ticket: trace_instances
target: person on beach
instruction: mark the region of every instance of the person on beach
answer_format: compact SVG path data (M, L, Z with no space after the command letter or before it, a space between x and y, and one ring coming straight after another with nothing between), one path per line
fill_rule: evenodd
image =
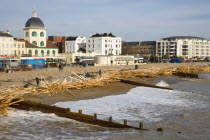
M59 72L63 71L63 66L60 62L59 67Z
M41 79L40 79L36 77L35 79L37 86L38 87L40 83Z
M102 77L102 70L100 69L98 73L100 77L101 75Z
M10 73L10 67L7 63L6 66L6 73Z

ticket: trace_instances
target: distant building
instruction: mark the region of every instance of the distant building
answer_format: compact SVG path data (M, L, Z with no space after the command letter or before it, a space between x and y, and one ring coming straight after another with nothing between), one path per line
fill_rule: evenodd
M76 53L81 52L85 53L86 51L86 38L84 37L68 37L65 42L65 53Z
M108 55L110 56L104 55L99 55L95 57L95 66L103 66L118 65L134 65L134 56L124 55Z
M140 45L140 41L135 41L137 42L126 42L128 46L139 46Z
M126 42L128 46L134 46L147 45L154 45L155 46L156 45L156 41L137 41L135 42Z
M15 53L16 56L22 56L28 53L27 52L25 45L25 41L18 39L15 38L14 41L14 47L16 48Z
M34 57L51 58L51 59L57 57L58 55L58 47L51 41L46 41L46 29L42 20L37 17L37 15L36 11L34 11L31 18L26 22L24 30L24 40L17 40L25 43L26 53Z
M3 56L10 56L15 55L15 50L16 50L13 43L14 41L12 34L11 36L8 30L6 33L2 32L0 32L0 55Z
M62 36L48 36L48 41L52 41L58 48L58 52L61 53L65 53L65 42L68 37Z
M86 43L86 52L89 53L93 53L91 52L101 55L120 55L121 53L121 43L122 39L120 37L116 37L110 33L108 33L110 34L105 33L101 34L97 34L90 36L92 37L87 38Z
M156 55L162 59L169 59L173 57L184 57L185 59L189 59L195 57L204 58L210 56L210 41L206 39L198 37L186 36L174 36L172 37L162 38L162 39L157 41L156 44Z
M156 41L139 41L137 42L125 42L123 47L122 48L122 54L125 55L133 55L137 57L143 57L145 59L152 60L150 61L155 61L155 55Z

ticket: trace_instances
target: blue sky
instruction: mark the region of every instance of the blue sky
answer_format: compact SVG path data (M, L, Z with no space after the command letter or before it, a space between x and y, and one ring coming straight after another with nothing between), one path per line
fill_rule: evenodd
M126 41L141 41L158 40L164 37L181 35L188 36L196 36L210 39L210 0L137 0L36 0L36 9L39 17L44 23L47 29L47 35L64 36L89 36L96 33L111 32L115 35L121 37ZM10 30L11 34L15 37L23 37L23 29L26 22L32 15L34 4L33 0L0 0L0 31Z

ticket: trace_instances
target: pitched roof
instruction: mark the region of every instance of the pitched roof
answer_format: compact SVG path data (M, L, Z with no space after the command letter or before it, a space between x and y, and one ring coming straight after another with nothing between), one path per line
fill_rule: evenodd
M93 37L115 37L112 33L108 33L98 34L97 32L97 34L90 36Z
M192 36L174 36L170 37L162 38L163 39L206 39L204 38Z
M52 42L54 41L47 41L46 47L49 48L59 48Z
M4 33L0 32L0 36L5 37L13 37L13 36L7 33Z
M28 42L27 40L18 40L21 41L25 42L25 47L28 48L35 48L33 47L41 48L37 46ZM51 41L47 41L46 48L59 48ZM44 48L44 47L43 46L43 48Z
M79 37L69 37L65 40L68 41L73 41L77 39Z
M25 42L25 46L26 48L35 47L39 47L35 45L30 43L26 40L20 40Z

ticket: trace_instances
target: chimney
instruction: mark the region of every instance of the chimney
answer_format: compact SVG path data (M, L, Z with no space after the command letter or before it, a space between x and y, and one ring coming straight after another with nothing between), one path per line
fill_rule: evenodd
M10 34L10 31L8 29L6 33L9 34Z

